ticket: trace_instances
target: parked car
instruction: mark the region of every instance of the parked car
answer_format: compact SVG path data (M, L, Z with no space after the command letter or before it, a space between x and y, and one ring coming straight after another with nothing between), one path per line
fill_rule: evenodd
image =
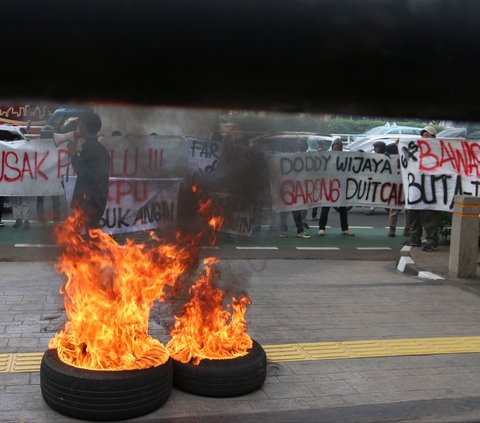
M381 135L386 136L390 136L394 137L400 135L418 135L419 137L422 128L413 127L407 126L396 126L381 126L373 128L368 131L364 134L355 137L352 143L348 146L351 150L356 147L357 143L363 142L374 137L377 137Z
M249 145L250 147L264 151L279 152L288 152L307 151L308 148L313 149L317 149L320 144L322 145L322 150L326 151L330 149L332 144L336 137L322 134L306 132L280 132L261 136L260 136L250 140Z
M0 125L0 141L16 141L23 140L27 139L25 135L25 134L20 127L12 125Z
M374 150L373 144L379 141L384 141L387 145L396 142L397 139L410 139L414 140L419 139L420 135L384 135L376 137L370 138L356 145L352 144L344 149L347 151L361 151L369 153L372 153Z
M466 128L449 128L439 132L436 137L439 138L443 139L448 138L456 138L465 139L466 137Z

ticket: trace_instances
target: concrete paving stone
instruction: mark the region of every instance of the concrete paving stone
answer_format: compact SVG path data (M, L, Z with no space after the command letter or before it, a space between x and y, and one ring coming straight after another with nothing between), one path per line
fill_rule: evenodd
M15 386L20 385L24 386L29 384L29 373L1 373L0 376L0 385L9 386L13 385Z
M5 305L15 304L19 304L23 303L23 295L7 295L0 297L0 305L6 304Z
M29 374L28 372L29 378L29 384L34 385L40 385L40 372L30 372Z
M440 399L453 398L454 396L452 391L443 387L439 386L442 389L428 390L416 390L394 391L390 391L385 393L389 400L391 400L387 402L395 401L393 402L416 401L429 400Z
M340 372L338 373L330 373L326 375L329 380L352 380L365 378L359 373L357 372Z
M29 336L29 333L25 336L15 337L11 337L8 344L9 347L26 347L24 348L33 347L38 347L40 338L37 336Z
M307 375L283 375L281 376L277 376L276 378L278 382L283 383L289 383L296 382L294 383L305 382L309 382L317 380L328 380L328 376L318 375L313 376Z
M479 381L479 373L470 374L472 373L463 373L461 374L438 374L429 376L432 382L438 387L453 389L473 389L478 387L478 391L480 392Z
M41 388L38 387L40 386L32 385L14 385L10 386L7 386L5 392L8 393L22 393L27 396L31 393L39 392L37 391Z
M403 375L409 375L416 374L415 372L418 370L423 370L421 369L410 370L406 369L392 369L390 370L373 370L363 371L359 372L361 376L368 379L381 378L386 378L392 375L402 376Z
M321 396L342 395L347 395L356 394L360 393L350 386L347 382L343 381L328 381L326 382L304 382L305 386L312 392L314 396Z
M411 375L407 376L391 376L388 380L392 382L396 386L402 390L430 390L438 389L439 385L430 379L430 376L420 375Z
M346 405L341 396L336 395L331 396L313 397L303 398L299 398L295 400L298 405L303 409L310 409L310 408L314 409L323 408L336 407Z
M41 329L41 325L39 324L22 324L18 325L8 325L5 330L5 333L12 334L18 333L27 334L35 334L40 333Z
M400 389L388 379L390 378L381 379L383 378L376 378L372 379L364 379L346 380L345 382L350 386L358 393L364 394L371 393L381 393L391 391L397 391Z
M282 383L268 384L264 384L262 388L265 393L268 397L272 399L281 398L300 398L313 396L312 394L306 387L302 382L284 382Z
M449 364L448 358L442 358L442 356L435 355L433 356L404 356L383 358L383 357L376 358L373 363L374 369L385 370L410 369L429 367L441 367L448 366Z
M239 398L232 400L224 398L212 398L204 397L204 400L201 405L201 409L208 412L217 411L228 411L229 414L233 414L243 412L252 412L252 407L248 400L244 400Z
M12 322L14 319L14 314L12 313L0 313L0 324L2 325L8 322Z
M68 419L64 416L63 420L55 420L51 418L49 410L31 410L25 407L25 409L9 411L2 411L0 417L2 422L9 422L22 423L26 422L31 423L48 423L57 421L60 422L78 422L78 420Z
M29 410L29 411L45 409L46 405L41 394L40 389L35 392L31 392L26 395L23 393L4 393L0 399L0 416L3 416L3 411L24 410Z
M252 409L256 411L269 411L274 410L278 411L285 410L291 410L304 408L294 399L287 398L285 399L276 399L254 400L249 400L249 403Z
M358 328L344 329L330 329L326 328L325 331L326 336L329 336L338 340L353 340L364 339L368 339L372 336L368 332Z
M342 396L342 400L344 401L344 405L350 406L353 405L377 404L389 403L389 399L387 396L380 393L375 393L373 394L366 394L346 395Z
M308 375L324 375L330 373L337 373L343 371L334 363L338 363L338 361L334 362L329 360L328 361L308 362L291 362L285 363L288 367L294 374L301 375L307 374Z
M351 359L349 360L336 360L336 364L341 371L346 372L359 372L371 370L375 369L375 359Z
M478 386L473 386L471 385L466 387L452 388L448 390L452 392L451 396L457 398L472 397L476 397L480 395L480 387Z
M37 322L42 320L40 315L38 314L40 313L15 313L14 317L13 318L14 321L24 322L28 322L33 321Z
M276 376L295 375L286 363L276 362L267 361L267 377Z

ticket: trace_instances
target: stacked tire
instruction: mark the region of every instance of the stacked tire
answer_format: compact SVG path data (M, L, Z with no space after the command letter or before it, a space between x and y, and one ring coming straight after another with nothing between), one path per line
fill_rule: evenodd
M164 404L167 400L171 392L173 379L173 367L171 358L164 364L149 369L116 371L100 371L77 368L63 363L58 357L56 350L47 350L42 359L40 373L41 390L44 400L55 410L65 415L79 419L102 421L122 420L139 416L152 412Z
M266 355L261 345L253 340L253 348L244 356L232 359L211 360L207 359L202 360L198 365L194 365L173 360L174 374L174 386L179 389L198 395L212 397L231 397L245 394L251 392L260 388L264 382L266 377Z

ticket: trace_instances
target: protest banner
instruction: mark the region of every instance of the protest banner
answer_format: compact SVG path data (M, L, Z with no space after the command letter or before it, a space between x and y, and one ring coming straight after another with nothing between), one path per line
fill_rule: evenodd
M245 236L251 236L253 227L254 211L254 204L247 199L226 193L221 193L215 192L210 194L215 203L215 209L220 211L221 216L225 219L221 228L221 232Z
M300 210L316 206L368 206L392 208L403 208L404 200L402 182L398 165L398 160L384 155L369 153L345 152L300 152L294 153L271 154L268 158L273 211L281 211Z
M0 142L0 195L7 196L36 196L63 195L61 181L69 168L69 174L73 174L71 167L66 144L57 147L51 139L38 139L30 141ZM153 137L117 137L100 138L110 154L110 176L124 178L144 178L183 177L188 173L187 157L187 145L184 137L177 136Z
M190 169L194 174L197 173L201 174L214 172L213 171L217 168L220 163L223 152L224 143L216 141L196 138L188 136L186 138L188 161L188 165Z
M413 141L400 141L400 161L402 169L402 177L405 190L406 201L405 208L410 209L424 209L450 211L453 209L455 195L466 195L479 196L480 174L480 142L463 140L420 139Z
M179 188L182 178L110 178L108 200L106 209L100 222L100 227L104 232L113 234L171 227L175 225L178 207L178 198ZM76 181L76 177L67 177L64 182L67 210L71 214L71 202Z

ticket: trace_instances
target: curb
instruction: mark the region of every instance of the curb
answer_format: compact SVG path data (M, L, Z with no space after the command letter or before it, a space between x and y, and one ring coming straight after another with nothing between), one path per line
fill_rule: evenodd
M444 280L445 278L434 273L427 271L418 269L414 261L411 256L410 252L413 247L409 246L405 246L400 250L401 255L397 264L397 270L401 272L406 274L424 279L437 280Z

